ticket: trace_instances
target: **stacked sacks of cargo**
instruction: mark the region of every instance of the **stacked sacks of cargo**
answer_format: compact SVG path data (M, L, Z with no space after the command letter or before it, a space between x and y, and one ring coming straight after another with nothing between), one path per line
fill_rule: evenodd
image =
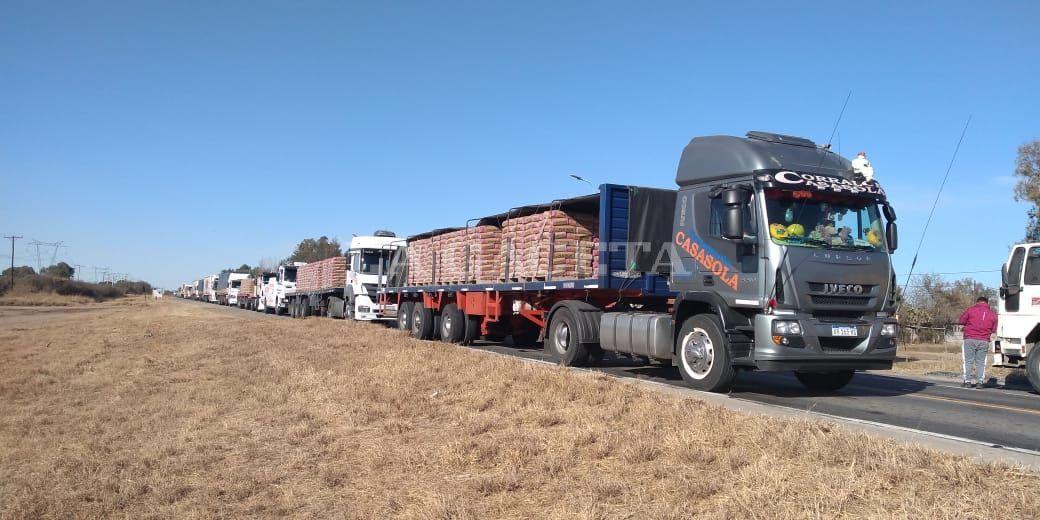
M250 277L242 279L240 285L238 294L239 298L244 298L251 297L255 295L255 289L256 279L251 276Z
M338 256L315 262L309 263L298 268L297 273L296 289L300 292L307 292L345 286L346 257Z
M480 224L475 226L448 232L432 237L433 248L437 251L436 264L436 283L450 284L459 283L494 282L498 277L499 250L501 243L501 231L497 226Z
M501 279L511 281L594 278L598 275L598 258L599 244L597 216L564 209L554 208L530 214L509 218L503 223L501 244L503 261Z
M345 287L346 283L346 277L347 259L343 256L337 256L318 262L320 266L320 272L321 288L325 289L334 288Z
M409 240L407 244L408 250L407 263L408 261L407 278L407 285L428 285L433 283L432 271L433 267L433 241L431 237L426 237L413 240Z
M296 290L300 292L305 292L314 291L319 289L320 279L319 263L310 263L297 268L296 286Z

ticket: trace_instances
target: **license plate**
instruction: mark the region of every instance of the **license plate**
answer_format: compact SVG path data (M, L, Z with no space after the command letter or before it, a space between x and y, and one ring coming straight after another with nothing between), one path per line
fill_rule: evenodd
M851 337L856 337L858 334L857 328L854 326L832 326L832 336Z

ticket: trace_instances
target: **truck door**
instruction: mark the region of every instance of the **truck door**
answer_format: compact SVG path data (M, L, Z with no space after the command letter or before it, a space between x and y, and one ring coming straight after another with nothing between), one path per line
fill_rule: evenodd
M737 299L758 301L758 285L759 265L756 245L743 243L739 240L731 240L723 237L722 228L726 206L712 187L697 187L680 190L674 226L678 261L673 267L672 280L672 291L708 291L718 293L730 304L735 304ZM757 236L755 204L752 200L743 207L745 235Z
M1022 286L1022 275L1025 263L1025 246L1017 246L1014 250L1005 271L1004 278L1004 285L1001 292L1004 293L1004 311L1009 312L1018 312L1020 309L1020 305Z

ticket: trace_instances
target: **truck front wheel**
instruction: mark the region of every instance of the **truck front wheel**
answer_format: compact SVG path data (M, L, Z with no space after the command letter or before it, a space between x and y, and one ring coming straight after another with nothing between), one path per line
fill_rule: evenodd
M698 390L713 392L727 392L732 385L736 372L731 363L729 352L719 319L712 315L702 314L687 318L684 322L677 339L676 352L677 364L682 377L688 386Z
M851 380L855 372L853 369L833 372L795 372L795 376L803 386L812 391L831 392L838 390L846 386Z
M1027 377L1029 382L1035 391L1040 392L1040 343L1033 345L1027 358L1026 364Z

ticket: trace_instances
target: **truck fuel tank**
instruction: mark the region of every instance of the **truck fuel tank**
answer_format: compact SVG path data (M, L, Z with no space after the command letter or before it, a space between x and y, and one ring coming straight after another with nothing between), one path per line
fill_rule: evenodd
M673 331L672 317L668 314L657 313L616 312L602 314L600 324L600 346L605 350L660 359L672 359Z

